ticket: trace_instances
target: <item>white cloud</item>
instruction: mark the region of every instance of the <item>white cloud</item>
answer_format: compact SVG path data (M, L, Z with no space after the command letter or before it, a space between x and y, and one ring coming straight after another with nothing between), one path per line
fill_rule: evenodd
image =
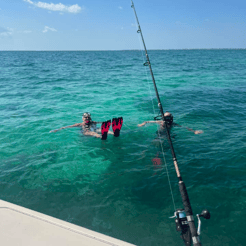
M8 27L5 29L6 28L1 28L0 26L0 37L8 37L12 36L13 32L13 29Z
M61 3L57 4L41 2L34 2L30 0L22 0L39 8L41 8L46 9L52 11L56 11L72 13L76 14L80 12L85 7L81 7L77 4L68 6Z
M124 8L120 6L118 8L122 10Z
M45 26L44 30L41 32L45 33L49 31L57 32L58 31L54 28L51 28L47 26Z

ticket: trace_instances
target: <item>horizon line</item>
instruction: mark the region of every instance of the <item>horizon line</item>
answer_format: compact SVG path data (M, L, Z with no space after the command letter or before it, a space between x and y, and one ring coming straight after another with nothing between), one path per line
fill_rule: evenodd
M92 51L96 52L94 51L142 51L142 49L121 49L117 50L0 50L0 52L69 52L78 52ZM184 50L246 50L246 48L186 48L182 49L148 49L149 51L153 50L151 51L163 50L167 51Z

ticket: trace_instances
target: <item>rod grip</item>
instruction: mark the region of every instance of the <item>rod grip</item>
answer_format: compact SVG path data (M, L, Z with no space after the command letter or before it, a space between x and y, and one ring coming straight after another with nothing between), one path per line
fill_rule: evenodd
M179 188L181 195L183 203L184 208L186 213L187 219L189 226L192 238L193 244L195 246L201 246L200 239L197 233L197 232L194 221L193 214L191 206L188 195L186 187L184 182L183 181L179 181Z
M181 195L185 211L187 216L193 215L192 209L191 206L188 195L185 184L183 181L179 181L179 188Z

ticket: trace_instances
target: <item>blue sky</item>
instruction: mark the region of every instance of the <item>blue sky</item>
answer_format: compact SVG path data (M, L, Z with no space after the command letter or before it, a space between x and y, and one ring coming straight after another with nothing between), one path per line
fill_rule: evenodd
M88 1L74 0L0 0L0 50L111 50L140 49L139 34L136 33L136 23L130 0L92 0ZM181 0L151 0L147 1L135 0L134 2L146 43L148 49L170 49L215 48L246 48L246 1L240 0Z

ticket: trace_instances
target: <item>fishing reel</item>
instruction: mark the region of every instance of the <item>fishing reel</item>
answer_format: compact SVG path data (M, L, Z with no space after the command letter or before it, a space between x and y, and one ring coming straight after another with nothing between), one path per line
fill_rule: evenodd
M177 231L182 233L181 234L180 237L181 237L185 244L185 245L190 246L191 244L192 239L191 238L191 234L188 223L185 211L184 209L177 209L174 214L175 215L169 218L175 218L176 228Z
M175 218L176 228L177 231L182 233L181 234L180 236L183 241L184 241L185 245L190 246L192 245L192 241L191 234L185 211L184 209L177 209L174 214L175 215L169 218ZM202 217L206 219L210 219L210 214L208 210L203 210L201 214L197 214L198 222L198 227L197 234L200 235L201 226L201 222L200 217Z

